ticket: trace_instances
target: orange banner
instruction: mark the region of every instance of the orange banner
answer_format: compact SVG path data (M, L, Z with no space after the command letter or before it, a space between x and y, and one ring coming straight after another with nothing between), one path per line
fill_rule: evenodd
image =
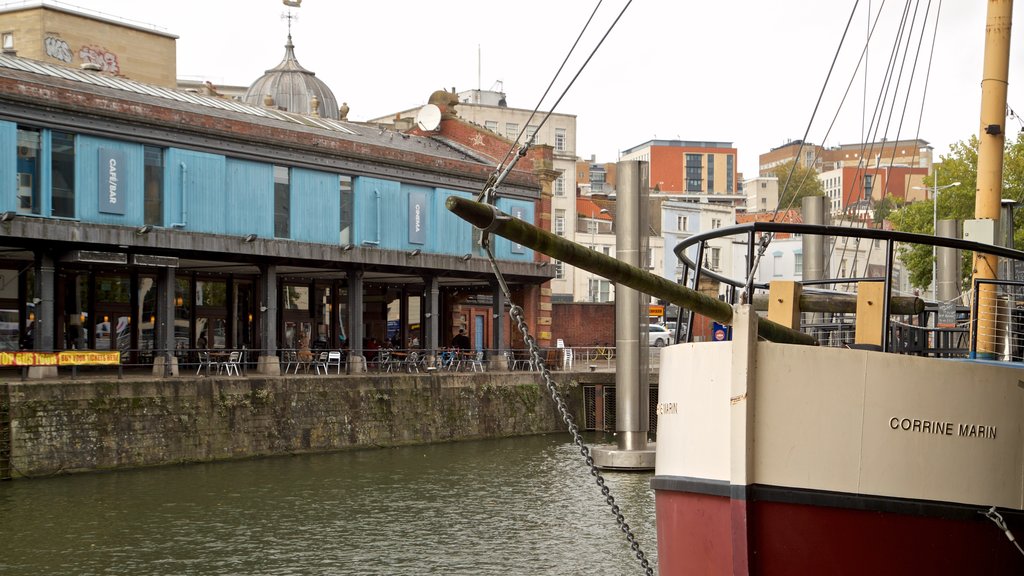
M21 366L59 366L82 365L116 365L120 363L120 351L68 351L56 352L9 351L0 353L0 367Z

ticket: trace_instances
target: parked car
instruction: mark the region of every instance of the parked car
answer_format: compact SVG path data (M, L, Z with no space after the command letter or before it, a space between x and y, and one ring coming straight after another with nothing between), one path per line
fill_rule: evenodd
M673 335L665 326L656 324L647 324L647 329L650 346L661 347L668 345L672 342Z

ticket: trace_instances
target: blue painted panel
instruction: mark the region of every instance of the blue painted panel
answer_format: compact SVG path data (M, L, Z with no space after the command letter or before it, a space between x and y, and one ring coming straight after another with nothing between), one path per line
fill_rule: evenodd
M165 171L165 221L189 231L213 233L226 233L225 215L230 208L227 203L227 196L224 192L225 182L226 161L223 156L172 148L167 151L167 161Z
M355 233L353 239L355 245L378 246L384 248L396 249L401 247L395 221L387 222L385 218L389 209L393 211L398 202L401 186L399 182L365 177L360 177L353 180L353 192ZM390 241L390 246L385 242L386 238Z
M501 198L497 201L498 210L513 215L526 222L536 225L538 224L535 220L535 203L531 201L517 200ZM513 246L513 243L503 238L497 237L494 246L495 257L499 259L519 261L532 261L534 257L533 251L527 248Z
M77 135L76 140L76 159L75 190L76 213L80 221L108 224L134 226L144 224L144 149L142 145L82 135ZM103 213L99 212L100 177L99 156L99 149L115 150L123 155L124 163L118 176L121 191L123 195L125 211L124 215Z
M475 253L473 245L473 228L471 224L453 214L444 206L448 197L455 196L467 199L475 199L475 194L438 188L435 192L434 210L436 227L441 233L436 235L431 246L431 250L437 253L447 254L460 256L467 253Z
M338 245L340 241L340 180L337 174L294 168L291 171L290 185L291 189L291 238L299 241Z
M228 158L226 162L226 177L225 190L228 209L225 216L226 224L225 233L240 236L252 234L265 238L273 238L274 230L274 198L273 165Z
M16 163L17 127L15 123L0 121L0 211L15 210L17 205L16 190Z

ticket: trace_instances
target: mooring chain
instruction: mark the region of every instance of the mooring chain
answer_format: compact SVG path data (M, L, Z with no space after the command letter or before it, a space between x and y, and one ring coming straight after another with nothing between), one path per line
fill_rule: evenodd
M569 411L551 376L550 371L542 358L536 341L529 333L523 308L513 303L510 308L510 316L515 323L529 349L531 359L541 372L542 378L561 417L586 463L612 513L615 517L616 523L625 535L627 542L648 576L653 576L654 571L640 545L623 515L603 477L595 464L589 449L585 444L572 415ZM507 301L512 302L511 293L498 267L489 245L485 245L486 252L500 287Z

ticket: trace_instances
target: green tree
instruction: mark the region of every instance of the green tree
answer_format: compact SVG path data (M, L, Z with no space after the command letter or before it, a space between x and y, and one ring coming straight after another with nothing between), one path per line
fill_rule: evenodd
M812 168L798 165L794 166L795 161L791 160L779 165L774 168L773 175L778 178L780 195L779 206L781 210L800 207L801 199L808 196L824 196L824 189L816 171Z
M940 163L932 175L926 177L923 183L929 190L956 182L961 184L940 191L938 195L937 214L939 220L948 219L965 220L974 218L975 200L977 185L978 138L973 135L970 139L953 144L948 155L940 155ZM1024 202L1024 132L1017 134L1016 140L1007 140L1004 156L1002 198ZM915 202L891 213L889 218L896 230L924 234L934 234L933 221L933 199ZM909 271L911 284L924 289L930 285L933 262L931 246L900 246L901 257ZM1015 245L1019 250L1024 244L1024 209L1019 209L1015 214L1014 231ZM965 275L970 271L969 254L965 254Z
M901 199L895 198L891 196L887 196L874 202L873 220L876 225L881 225L884 221L888 219L890 214L895 210L901 207L902 203Z

